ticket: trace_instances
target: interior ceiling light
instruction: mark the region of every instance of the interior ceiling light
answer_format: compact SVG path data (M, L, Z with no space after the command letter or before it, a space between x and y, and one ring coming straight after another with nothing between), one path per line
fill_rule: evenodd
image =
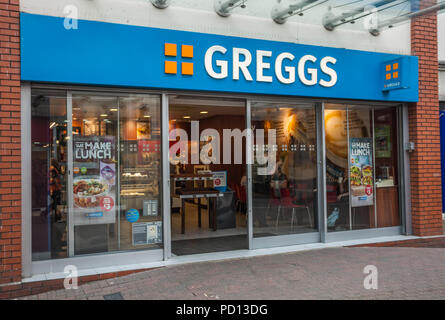
M374 2L358 7L346 12L336 15L332 11L332 7L328 7L328 12L323 16L322 21L323 26L329 31L333 31L336 27L346 23L351 23L355 20L371 14L376 11L377 8L387 5L391 3L396 2L396 0L380 0L375 2Z
M303 8L312 4L318 1L319 0L302 0L296 3L285 6L281 4L281 0L277 0L278 3L273 7L271 13L271 17L276 23L281 24L285 23L288 18L292 16L297 14L301 14ZM327 1L323 1L323 3L325 2Z
M109 110L112 112L116 112L119 110L114 108Z
M109 115L106 114L102 114L99 116L103 117L107 117Z
M186 119L190 119L192 117L189 116L185 116L182 118Z
M171 2L171 0L150 0L151 2L156 8L163 9L167 8L170 4Z
M152 116L148 115L144 115L144 118L150 118Z
M199 113L204 114L208 114L208 111L202 111Z
M246 7L245 2L246 4L247 0L214 0L214 9L217 14L223 17L228 17L235 8L239 7L244 8Z
M442 1L437 4L420 10L402 15L385 20L379 23L376 27L369 30L370 33L375 36L379 35L382 29L386 27L391 28L396 24L401 23L415 17L423 15L428 13L445 9L445 1Z

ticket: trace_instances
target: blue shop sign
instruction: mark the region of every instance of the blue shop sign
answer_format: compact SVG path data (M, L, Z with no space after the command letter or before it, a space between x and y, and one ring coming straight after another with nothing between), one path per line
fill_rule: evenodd
M78 29L64 29L64 18L21 13L21 80L26 81L146 88L241 93L366 100L413 102L418 101L418 57L407 56L297 44L291 43L144 27L83 20L78 21ZM382 90L382 67L388 60L403 59L403 85L397 90Z

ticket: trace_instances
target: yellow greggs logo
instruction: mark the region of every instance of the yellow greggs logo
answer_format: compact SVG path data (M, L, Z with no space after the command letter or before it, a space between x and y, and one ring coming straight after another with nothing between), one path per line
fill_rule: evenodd
M385 75L385 79L388 80L392 79L396 79L399 77L398 68L399 70L399 65L398 63L395 63L391 64L387 64L385 67L386 74Z
M178 45L170 43L165 43L164 48L164 54L166 58L174 57L177 58L178 56ZM178 74L178 61L165 60L165 74ZM183 75L192 76L194 72L194 66L193 62L187 62L181 61L181 74ZM181 58L192 59L194 55L193 50L193 45L181 45Z
M307 54L300 57L295 65L288 65L296 58L291 52L282 52L276 56L273 68L271 64L265 60L273 57L273 51L255 49L252 53L249 49L233 47L231 56L227 55L228 49L220 45L213 45L207 49L203 57L204 67L207 75L214 79L224 79L230 77L234 80L240 80L242 75L246 81L254 81L254 77L257 82L274 82L273 76L265 74L266 70L271 69L275 71L276 79L283 84L291 84L297 82L297 77L303 85L310 86L314 86L318 84L323 87L333 87L338 81L337 73L333 68L337 61L335 57L327 56L323 57L319 63L317 57ZM194 45L180 45L173 43L164 43L164 51L165 61L164 72L168 75L176 75L179 73L185 76L194 76L194 63L190 60L194 58ZM307 63L318 63L320 69L308 66ZM328 77L319 78L319 71ZM223 57L218 59L213 56L217 53ZM253 61L256 61L256 66L249 68ZM254 69L257 73L252 73Z

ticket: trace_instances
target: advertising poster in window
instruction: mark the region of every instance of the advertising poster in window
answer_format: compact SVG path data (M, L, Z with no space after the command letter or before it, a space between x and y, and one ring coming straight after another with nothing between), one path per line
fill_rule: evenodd
M373 189L373 154L372 156L373 145L372 138L350 138L349 146L350 150L349 154L350 156L349 162L350 174L351 206L354 207L368 206L373 205L374 200Z
M376 142L375 149L375 157L378 158L390 158L391 156L391 127L386 125L384 126L376 126L375 129Z
M74 224L79 225L104 224L115 223L116 217L116 168L115 161L116 145L114 136L95 136L81 137L75 136L73 142L73 202Z
M214 171L213 173L214 189L216 189L220 191L221 192L226 192L227 186L227 171Z

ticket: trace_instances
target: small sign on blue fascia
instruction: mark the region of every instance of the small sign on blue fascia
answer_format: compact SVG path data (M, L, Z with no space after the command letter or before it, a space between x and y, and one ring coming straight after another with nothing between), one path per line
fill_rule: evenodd
M382 91L388 91L397 89L401 89L408 88L406 77L409 76L409 70L406 70L407 66L405 62L406 58L402 57L400 58L394 59L384 62L382 66L383 72L383 86Z

